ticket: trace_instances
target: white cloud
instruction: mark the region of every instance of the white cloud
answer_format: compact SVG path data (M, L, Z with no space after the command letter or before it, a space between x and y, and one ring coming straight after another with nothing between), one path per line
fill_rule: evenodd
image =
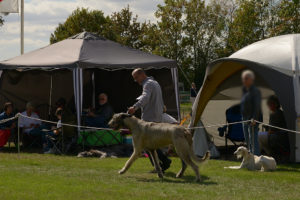
M48 44L50 35L58 24L64 22L74 9L81 7L92 9L98 9L103 11L105 15L109 15L120 10L128 5L129 5L134 14L138 14L140 21L148 20L155 21L154 13L158 4L162 4L164 0L25 0L25 52L44 46ZM19 55L20 38L20 16L17 14L11 14L3 18L5 19L5 24L0 29L0 60L2 60Z

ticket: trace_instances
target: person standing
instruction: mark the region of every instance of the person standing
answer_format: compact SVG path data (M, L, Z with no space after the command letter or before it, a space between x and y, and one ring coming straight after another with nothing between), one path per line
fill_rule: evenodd
M140 108L142 112L141 119L148 122L155 122L159 123L162 122L163 111L164 109L164 105L161 88L158 82L151 77L148 77L143 69L139 68L133 70L132 75L133 79L139 84L142 85L143 89L142 95L137 98L139 100L132 107L128 108L128 114L134 114ZM171 161L160 149L156 149L160 162L162 170L164 171L170 167Z
M193 105L197 96L197 91L195 83L194 82L191 84L190 95L190 100Z
M242 73L243 93L243 95L241 101L241 111L243 119L244 120L253 120L262 121L261 97L261 93L258 88L254 85L255 77L254 73L250 70L247 70ZM258 124L254 121L251 122L243 124L243 128L245 139L245 141L250 152L256 155L259 155L260 153L258 138Z

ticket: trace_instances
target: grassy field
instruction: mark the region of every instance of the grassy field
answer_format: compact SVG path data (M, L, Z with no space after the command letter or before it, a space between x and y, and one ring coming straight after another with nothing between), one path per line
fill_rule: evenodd
M155 174L146 173L152 169L148 160L144 158L139 159L125 175L120 176L116 173L123 165L126 160L125 158L108 159L86 158L78 158L74 157L34 154L16 154L0 153L0 200L10 200L19 199L23 200L48 199L53 200L60 199L69 200L85 199L89 200L94 199L188 199L273 199L300 199L299 191L300 185L300 165L290 165L280 166L277 172L268 172L264 173L258 172L226 170L222 167L239 164L234 162L212 160L200 168L200 172L202 176L203 183L194 183L194 175L190 168L187 171L186 176L182 179L173 178L180 167L180 163L177 158L173 158L172 166L166 173L165 178L162 182Z

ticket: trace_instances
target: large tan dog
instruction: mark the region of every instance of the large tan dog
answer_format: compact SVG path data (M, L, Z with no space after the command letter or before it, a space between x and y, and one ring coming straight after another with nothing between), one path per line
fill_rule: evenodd
M177 173L176 177L182 177L187 167L186 163L191 166L194 171L196 175L196 181L200 181L199 171L198 166L192 161L202 162L209 159L210 155L208 151L203 158L199 158L194 154L192 146L192 136L189 131L184 128L184 127L172 124L160 123L146 122L128 114L122 113L118 113L120 114L115 114L109 123L109 126L117 130L123 127L130 129L132 134L134 151L133 153L125 165L119 172L121 174L125 173L129 169L132 164L141 154L143 150L147 150L151 153L151 157L154 162L154 165L159 177L163 179L163 174L159 164L158 156L155 150L162 147L168 146L169 144L173 144L176 149L178 155L183 161L181 170Z

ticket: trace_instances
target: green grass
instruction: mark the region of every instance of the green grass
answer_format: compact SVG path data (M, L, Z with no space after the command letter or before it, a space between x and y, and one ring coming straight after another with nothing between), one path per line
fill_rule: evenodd
M67 200L86 199L88 200L93 199L97 200L103 199L217 199L299 199L300 177L300 165L290 165L280 166L278 171L265 173L242 170L224 170L224 166L236 165L239 163L233 162L212 160L200 167L200 172L202 176L203 183L194 183L194 175L190 168L187 171L184 178L180 179L173 178L180 167L180 162L178 158L173 158L172 166L167 172L162 182L155 174L146 173L152 169L148 160L144 158L138 159L127 173L121 176L116 173L123 165L127 159L123 158L112 159L82 158L35 154L7 154L2 153L0 156L0 200L10 200L19 199L23 200L48 199L52 200L61 199Z

